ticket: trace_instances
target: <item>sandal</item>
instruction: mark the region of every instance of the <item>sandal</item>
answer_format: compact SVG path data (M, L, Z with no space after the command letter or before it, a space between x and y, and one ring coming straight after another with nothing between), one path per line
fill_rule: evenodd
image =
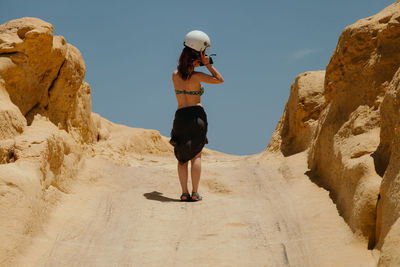
M190 195L188 194L190 193L182 193L181 197L180 195L180 200L183 201L190 201L191 199Z
M198 201L202 200L202 197L196 192L192 192L191 200L194 201Z

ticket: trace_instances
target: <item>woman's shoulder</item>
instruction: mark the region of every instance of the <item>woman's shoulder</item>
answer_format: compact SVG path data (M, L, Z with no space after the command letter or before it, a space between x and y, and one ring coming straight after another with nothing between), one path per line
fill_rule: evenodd
M204 72L197 71L193 71L192 75L196 75L201 74Z
M174 70L172 73L172 79L175 83L175 80L179 77L178 72L178 70Z
M204 75L204 73L199 71L193 71L192 76L190 77L197 79L203 75Z

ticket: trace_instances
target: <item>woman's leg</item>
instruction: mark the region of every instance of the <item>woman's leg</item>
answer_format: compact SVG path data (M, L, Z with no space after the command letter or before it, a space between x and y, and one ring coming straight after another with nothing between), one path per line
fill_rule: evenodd
M187 184L188 178L188 163L190 162L187 162L183 164L179 163L179 160L178 163L178 174L180 182L182 189L182 193L189 193L188 190Z
M192 187L192 192L198 192L199 183L200 179L201 171L201 152L199 152L191 161L191 169Z

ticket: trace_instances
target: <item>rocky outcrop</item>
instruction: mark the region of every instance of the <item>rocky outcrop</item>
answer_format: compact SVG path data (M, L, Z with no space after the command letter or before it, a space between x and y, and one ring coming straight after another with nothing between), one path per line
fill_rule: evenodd
M39 228L46 218L47 211L62 194L68 193L71 181L76 175L81 155L79 146L67 132L60 130L46 118L38 114L34 118L31 126L25 128L22 134L12 139L0 140L0 159L2 159L0 166L0 215L0 225L3 230L0 234L0 239L4 241L0 245L0 258L5 265L14 255L12 254L29 244L29 239L25 238Z
M285 156L308 149L309 176L315 182L328 190L340 213L353 231L359 233L369 241L369 248L380 248L383 252L380 263L384 266L388 266L394 262L398 262L400 253L393 240L399 239L398 219L400 215L400 193L398 189L400 185L399 151L400 145L398 138L399 132L400 111L398 101L398 93L400 58L400 2L398 1L374 16L360 20L344 29L340 37L336 48L326 68L323 89L317 91L323 95L324 101L318 99L318 104L313 106L319 111L314 113L313 124L306 132L302 126L306 117L297 114L304 114L304 108L299 104L298 91L312 91L320 87L320 80L314 81L304 89L293 90L296 86L296 81L292 87L289 99L282 117L268 147L268 151L281 151ZM306 96L309 100L315 102L314 97Z
M51 122L68 132L72 132L76 139L83 142L94 142L97 138L97 130L91 119L90 94L90 86L83 81L85 74L85 65L79 50L67 43L63 36L53 36L53 25L36 18L23 18L8 22L0 26L0 75L3 81L3 85L7 92L12 103L17 106L22 114L30 125L35 114L40 114L49 118Z
M172 155L172 149L167 140L154 130L137 129L116 125L91 112L91 90L89 84L84 81L85 65L79 50L67 43L63 36L53 36L53 25L36 18L22 18L0 25L0 215L0 241L0 260L2 265L10 266L18 253L29 244L31 237L47 218L48 212L61 196L69 193L72 182L76 177L84 158L94 156L104 156L120 164L127 164L124 156L129 153L146 154L156 153Z
M169 138L162 136L158 131L139 128L133 128L118 124L115 124L109 121L95 113L92 113L93 120L99 132L99 142L90 146L90 148L92 155L103 156L110 160L111 160L120 165L129 165L129 157L125 157L132 152L138 155L138 156L148 154L169 156L173 155L173 148L169 143Z
M323 93L324 89L324 81L325 71L314 71L312 72L308 72L298 75L291 87L289 99L286 105L284 112L268 145L268 151L281 151L286 156L301 152L307 149L310 145L313 136L315 132L320 113L324 106L325 101Z
M36 230L46 218L47 211L60 196L69 192L69 185L76 175L83 151L80 143L90 144L97 141L97 130L91 118L90 95L90 86L83 81L85 69L83 60L78 50L67 43L62 36L53 36L53 26L37 18L23 18L0 25L0 199L0 212L4 215L0 219L1 233L0 256L3 264L7 265L19 250L29 243L28 236Z
M400 265L400 176L400 84L400 68L396 73L389 86L381 106L381 122L380 143L375 156L379 165L379 171L384 174L380 189L380 196L377 208L377 229L376 234L378 243L377 247L382 249L382 255L380 261L384 266L396 266Z
M0 140L5 139L11 138L16 135L22 133L23 129L27 124L26 119L21 113L17 106L12 103L6 90L4 84L4 80L3 81L0 76Z

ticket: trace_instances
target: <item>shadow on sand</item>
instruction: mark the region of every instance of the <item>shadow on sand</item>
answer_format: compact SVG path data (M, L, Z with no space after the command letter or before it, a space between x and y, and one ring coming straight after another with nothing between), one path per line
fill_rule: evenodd
M143 196L150 200L154 200L162 202L181 202L180 199L173 199L168 197L162 196L162 193L160 192L155 191L151 192L142 194L145 195Z

